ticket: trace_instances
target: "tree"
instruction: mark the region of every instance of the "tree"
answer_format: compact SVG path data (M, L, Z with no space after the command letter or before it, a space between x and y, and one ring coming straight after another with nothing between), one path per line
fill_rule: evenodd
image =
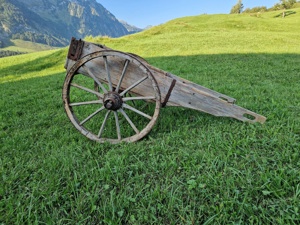
M293 6L296 2L296 0L280 0L281 4L281 5L283 8L284 9L289 9L293 7Z
M281 6L283 9L284 10L282 14L282 17L285 17L285 10L288 9L292 8L293 6L296 2L296 0L280 0L281 4Z
M232 7L230 13L231 14L240 14L242 12L244 5L243 7L242 0L238 0L237 4Z
M245 13L255 13L266 12L267 11L267 7L265 6L260 6L262 7L247 8L242 12Z

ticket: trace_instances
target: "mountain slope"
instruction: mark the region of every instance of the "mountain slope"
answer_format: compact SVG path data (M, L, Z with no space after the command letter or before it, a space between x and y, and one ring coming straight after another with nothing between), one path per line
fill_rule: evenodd
M108 11L100 4L93 0L88 1L84 0L28 0L24 1L18 0L0 0L0 42L1 40L0 47L8 43L8 39L18 39L47 44L53 46L62 46L67 45L71 36L75 36L78 38L82 38L88 35L96 36L100 35L104 36L117 37L129 34L129 31Z
M137 33L137 32L141 32L143 29L137 27L129 24L125 21L121 20L118 21L127 29L127 30L130 34Z

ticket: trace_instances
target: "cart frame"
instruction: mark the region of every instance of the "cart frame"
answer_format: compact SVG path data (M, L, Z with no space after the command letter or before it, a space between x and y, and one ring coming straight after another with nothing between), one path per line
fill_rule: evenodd
M74 126L84 135L90 139L102 143L107 141L111 143L128 142L133 142L142 138L147 135L155 124L159 115L161 107L172 106L178 106L193 109L216 116L230 117L241 121L254 123L255 122L264 123L267 118L249 110L235 105L235 99L197 84L179 77L175 75L157 68L148 63L142 58L131 53L126 53L108 48L103 45L87 42L80 39L72 38L69 48L67 59L65 65L67 72L63 88L63 100L66 113ZM77 114L77 109L91 106L95 107L92 112L81 118ZM72 94L79 96L78 91L96 97L96 99L80 101L74 98ZM78 76L83 76L90 79L93 83L93 87L78 84L76 80ZM142 108L136 108L138 102L145 102L145 104L154 103L151 113L144 112ZM107 129L109 118L115 118L111 129L115 130L112 138L104 135ZM100 121L97 132L93 131L86 124L93 120ZM129 115L129 112L135 114L139 117L138 122L133 121ZM140 120L146 120L141 128L136 125ZM128 126L129 133L122 133L123 126ZM94 119L101 114L101 119ZM121 118L126 122L120 123Z

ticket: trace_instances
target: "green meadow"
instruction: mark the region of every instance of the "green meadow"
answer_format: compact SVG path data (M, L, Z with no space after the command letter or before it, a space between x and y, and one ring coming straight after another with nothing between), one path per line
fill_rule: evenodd
M268 117L265 124L250 124L223 117L218 117L185 108L167 107L161 110L157 124L145 138L135 143L124 143L113 145L108 143L100 144L86 138L75 129L65 114L62 101L62 87L65 76L64 64L68 48L36 52L0 59L0 224L156 224L300 224L300 218L300 54L300 10L298 7L284 18L280 17L280 11L257 14L223 15L202 15L177 19L137 34L115 39L104 37L86 37L87 41L101 43L111 48L140 55L152 65L209 88L237 99L236 104Z

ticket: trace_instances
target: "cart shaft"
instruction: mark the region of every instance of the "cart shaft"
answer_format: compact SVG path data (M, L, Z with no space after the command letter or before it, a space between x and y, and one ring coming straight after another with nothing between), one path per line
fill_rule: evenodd
M163 102L166 97L168 97L168 100L165 106L178 106L192 109L200 111L211 114L215 116L229 117L237 119L241 121L253 122L258 122L263 123L266 121L266 117L263 116L234 104L236 100L233 98L212 90L202 86L181 78L177 76L159 69L155 68L150 65L151 70L155 77L157 81L160 88L161 93ZM174 87L172 88L170 96L167 95L170 90L171 85L174 80L176 81Z

